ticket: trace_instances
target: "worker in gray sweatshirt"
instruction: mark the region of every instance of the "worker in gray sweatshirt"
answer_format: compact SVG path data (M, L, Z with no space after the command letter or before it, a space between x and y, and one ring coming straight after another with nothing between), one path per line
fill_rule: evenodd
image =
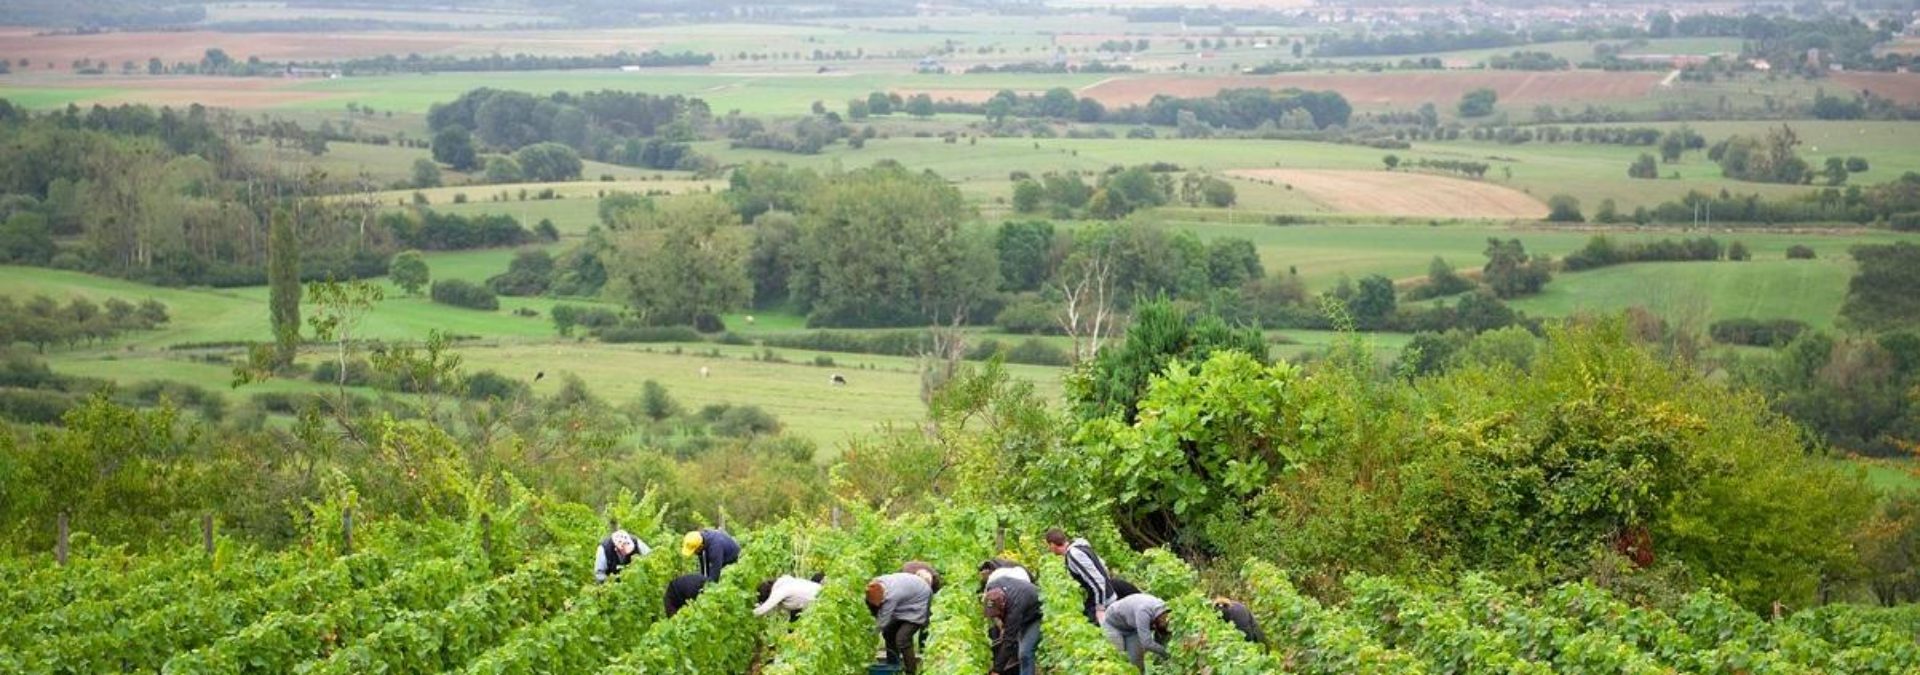
M1150 652L1169 658L1166 647L1169 613L1166 603L1157 597L1142 592L1115 601L1107 607L1101 626L1108 640L1125 653L1136 668L1144 672L1145 653Z
M905 572L884 575L871 580L867 586L865 596L867 604L875 619L877 628L885 643L888 661L902 666L906 675L915 675L918 670L918 658L916 648L916 635L929 624L932 587L922 576Z

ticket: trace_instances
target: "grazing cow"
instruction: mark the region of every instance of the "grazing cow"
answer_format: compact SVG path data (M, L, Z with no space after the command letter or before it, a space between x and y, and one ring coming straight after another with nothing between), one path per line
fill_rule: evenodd
M842 374L835 373L830 376L830 383L835 386L843 386L847 384L846 378Z
M699 371L700 376L704 379L710 377L710 369L706 366L702 366Z

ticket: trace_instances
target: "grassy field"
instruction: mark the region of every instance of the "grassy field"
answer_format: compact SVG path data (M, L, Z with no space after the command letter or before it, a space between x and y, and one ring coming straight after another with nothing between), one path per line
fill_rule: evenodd
M1700 329L1708 322L1732 318L1796 318L1818 328L1831 328L1846 294L1846 286L1854 271L1850 260L1834 258L1811 261L1793 261L1771 258L1746 262L1686 263L1641 263L1559 275L1540 294L1513 302L1515 308L1537 316L1563 316L1579 312L1612 312L1639 305L1673 321L1697 320Z
M1862 467L1870 484L1886 493L1920 493L1920 461L1876 460L1861 460L1856 463Z
M1623 213L1682 197L1691 190L1785 197L1808 192L1806 187L1749 183L1726 179L1701 151L1687 154L1679 164L1662 164L1662 180L1628 179L1627 166L1649 148L1579 144L1503 144L1465 141L1416 143L1411 150L1385 151L1365 147L1296 141L1253 141L1233 139L1056 139L978 138L950 144L938 138L894 137L872 141L860 150L836 145L817 155L799 156L759 150L729 148L722 142L699 143L699 150L727 164L763 161L818 168L866 166L885 158L939 173L985 204L1011 196L1010 170L1098 172L1112 166L1167 161L1189 169L1213 170L1276 168L1381 170L1383 155L1397 154L1405 164L1422 159L1477 161L1492 164L1487 180L1522 190L1542 199L1563 192L1578 197L1589 213L1604 199L1613 199ZM1920 168L1920 137L1900 122L1802 122L1791 125L1806 141L1802 155L1818 166L1829 156L1863 156L1873 168L1850 179L1855 185L1882 182ZM1283 188L1260 188L1241 180L1245 209L1302 214L1324 213L1326 208ZM1766 123L1701 123L1693 126L1712 142L1733 134L1765 133Z
M1662 180L1639 180L1626 177L1626 166L1649 148L1579 144L1503 144L1467 141L1420 143L1410 150L1384 151L1356 146L1297 141L978 138L948 144L941 139L898 136L877 139L858 150L839 144L812 156L733 148L723 141L700 142L697 149L725 164L772 162L825 170L866 166L886 159L941 174L987 210L1002 213L1011 193L1010 172L1077 171L1095 173L1116 166L1169 160L1187 169L1218 171L1273 168L1379 170L1385 154L1397 154L1406 164L1420 159L1478 161L1492 164L1487 180L1521 190L1541 199L1563 192L1577 197L1589 215L1604 199L1612 199L1623 213L1682 197L1689 191L1754 193L1780 199L1809 191L1806 187L1729 181L1701 152L1689 153L1678 163L1661 165ZM1802 154L1817 167L1829 156L1862 156L1870 162L1871 170L1852 176L1851 184L1874 184L1920 169L1920 138L1898 122L1794 122L1793 128L1805 141ZM582 183L499 186L460 185L475 177L446 170L443 175L449 187L425 191L431 203L445 206L459 192L481 202L496 199L500 191L554 189L568 197L597 196L603 191L676 192L721 187L717 182L688 180L687 174L587 162ZM410 179L412 162L429 157L427 150L335 142L324 156L315 157L297 149L252 145L246 151L280 166L317 168L335 176L365 176L381 185ZM1236 180L1242 210L1264 213L1326 215L1330 208L1284 186ZM1728 123L1692 124L1711 141L1732 135L1765 133L1767 123ZM383 194L383 202L411 202L412 190Z
M549 374L535 389L550 394L562 373L577 373L597 395L617 403L635 397L644 379L661 380L688 406L725 402L763 406L777 415L794 431L829 445L849 434L869 431L881 422L910 423L923 415L915 360L908 358L776 350L780 362L758 360L763 353L755 347L706 344L612 345L559 338L545 316L556 300L503 298L501 311L485 312L447 307L388 288L389 297L367 316L355 334L368 339L419 340L435 329L484 339L460 345L469 372L490 369L530 382L537 371ZM159 330L132 334L105 346L50 350L47 357L58 372L129 383L157 379L177 380L223 391L232 377L228 367L190 360L186 353L166 349L169 345L268 339L265 288L223 290L159 288L72 272L0 266L0 289L16 298L42 294L64 300L70 297L156 299L168 305L172 321ZM503 270L510 250L434 254L428 258L437 278L480 279ZM1011 365L1014 375L1034 381L1048 397L1058 397L1058 369ZM280 381L242 390L243 396L255 391L306 391L320 386L296 381ZM770 317L761 328L798 329L798 318ZM827 372L846 372L849 387L829 387ZM514 316L511 311L522 306L541 312L537 317ZM305 358L325 358L325 346L315 346ZM833 371L813 364L821 356L833 359ZM714 374L709 380L697 377L704 365Z
M531 383L536 373L548 373L535 390L551 394L564 372L580 376L595 393L616 404L634 398L647 378L664 382L683 403L694 406L723 402L761 406L777 414L791 430L831 446L839 440L886 423L910 423L923 415L916 359L713 344L612 345L558 337L544 316L555 300L504 298L501 312L482 312L437 305L390 288L389 295L362 323L355 334L367 339L418 340L434 329L475 337L457 347L469 372L488 369ZM158 288L78 273L0 266L0 289L13 296L153 298L167 304L173 320L160 330L132 334L106 345L52 350L46 355L58 372L128 383L159 379L175 380L223 391L232 377L228 367L191 359L191 353L167 347L200 343L268 339L264 288L223 290ZM429 259L436 278L480 279L503 269L509 250L433 254ZM744 313L725 317L730 327L749 338L806 330L801 316L768 312L747 323ZM1274 356L1296 357L1354 336L1318 331L1274 331ZM1061 392L1058 368L1010 365L1013 375L1034 382L1046 398L1057 399ZM309 382L282 380L246 388L234 395L245 397L259 391L313 391L325 388ZM1405 335L1361 335L1382 358L1391 358L1407 340ZM329 358L325 345L310 346L302 360ZM851 384L835 388L826 381L830 372L843 373ZM1026 337L980 332L975 339L1022 340ZM535 308L542 317L515 317L512 308ZM1042 338L1064 348L1066 337ZM698 377L703 366L712 376Z
M1529 251L1559 258L1583 246L1593 235L1603 233L1621 243L1696 236L1703 234L1656 230L1596 230L1531 226L1511 227L1492 225L1376 225L1358 224L1282 226L1175 221L1172 226L1193 232L1205 240L1225 235L1253 240L1268 270L1297 270L1315 290L1333 286L1341 275L1381 274L1398 280L1424 276L1431 259L1439 255L1460 268L1478 268L1483 262L1488 238L1519 239ZM1850 273L1851 264L1845 253L1854 244L1920 240L1920 235L1898 235L1882 231L1847 234L1799 234L1752 231L1711 233L1724 243L1743 242L1754 252L1755 262L1783 261L1786 248L1801 243L1815 249L1819 258L1802 264L1817 267L1840 267ZM1563 274L1559 279L1572 279L1588 273ZM1614 268L1630 271L1645 265Z

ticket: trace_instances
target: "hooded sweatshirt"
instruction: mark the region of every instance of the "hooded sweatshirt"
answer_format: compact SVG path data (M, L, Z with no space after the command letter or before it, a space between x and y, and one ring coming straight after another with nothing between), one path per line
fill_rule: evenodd
M1084 587L1089 604L1095 609L1108 607L1115 599L1109 580L1109 573L1103 561L1093 550L1089 542L1083 538L1075 538L1069 545L1064 555L1066 567L1073 578Z
M1143 649L1165 657L1169 656L1167 648L1159 642L1152 629L1153 620L1169 611L1167 606L1161 599L1141 592L1119 600L1107 607L1104 624L1122 634L1136 635Z
M931 586L919 576L909 573L894 573L875 578L872 583L877 584L880 590L881 602L874 614L877 628L883 632L891 624L898 621L924 626L929 622L932 591Z

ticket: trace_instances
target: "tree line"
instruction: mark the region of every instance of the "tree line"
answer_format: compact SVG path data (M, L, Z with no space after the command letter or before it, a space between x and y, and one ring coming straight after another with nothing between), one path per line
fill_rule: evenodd
M1627 263L1673 261L1698 261L1713 262L1725 258L1737 261L1750 259L1746 246L1738 241L1725 247L1712 237L1676 240L1668 239L1645 242L1632 242L1623 246L1603 235L1595 235L1582 248L1564 257L1561 264L1568 272L1581 271Z
M1249 130L1283 125L1295 114L1304 116L1307 128L1318 129L1347 126L1352 116L1352 105L1336 91L1273 90L1261 88L1226 89L1211 97L1191 98L1157 95L1146 104L1111 109L1090 97L1082 98L1065 88L1053 88L1041 94L1020 94L1006 89L979 103L944 100L936 101L924 93L903 100L898 94L870 94L863 107L850 102L849 111L862 110L871 115L885 115L904 106L907 114L923 116L938 113L983 115L996 122L1010 118L1070 120L1087 123L1135 124L1174 127L1183 125L1183 118L1214 128Z
M393 55L311 64L310 67L333 69L348 75L369 75L403 73L462 72L492 72L606 69L630 67L648 68L708 66L715 60L713 54L685 51L668 53L655 50L635 53L623 50L615 53L586 56L537 55L522 53L507 55L500 54L466 57L443 55L423 56L416 53L404 57Z
M1920 189L1920 173L1908 172L1897 179L1872 186L1826 187L1803 194L1776 198L1753 194L1735 194L1725 190L1718 193L1691 191L1681 199L1663 202L1652 208L1640 207L1624 220L1640 223L1690 223L1695 222L1738 223L1764 226L1815 222L1845 222L1865 225L1877 223L1896 231L1920 231Z
M129 278L158 284L251 285L263 281L259 271L266 254L265 215L279 205L295 201L310 271L344 277L378 274L390 249L381 232L367 226L373 218L371 205L355 200L307 202L300 197L344 187L319 175L289 176L243 160L226 133L229 118L198 106L182 110L130 105L29 114L0 102L0 143L32 162L10 162L0 169L0 222L6 222L7 255L11 260Z
M542 142L556 144L598 161L653 168L682 168L699 160L684 144L696 139L712 122L712 113L703 100L675 95L663 96L608 90L578 94L559 92L543 97L520 92L481 88L467 92L451 102L433 105L428 116L429 127L435 134L435 157L461 170L480 167L478 152L482 148L510 152Z
M12 295L0 296L0 351L19 343L29 344L42 353L50 346L74 346L80 343L93 344L109 340L126 332L152 330L171 321L167 307L156 300L146 299L137 303L115 297L98 302L82 297L73 297L64 305L45 295L37 295L18 302Z

